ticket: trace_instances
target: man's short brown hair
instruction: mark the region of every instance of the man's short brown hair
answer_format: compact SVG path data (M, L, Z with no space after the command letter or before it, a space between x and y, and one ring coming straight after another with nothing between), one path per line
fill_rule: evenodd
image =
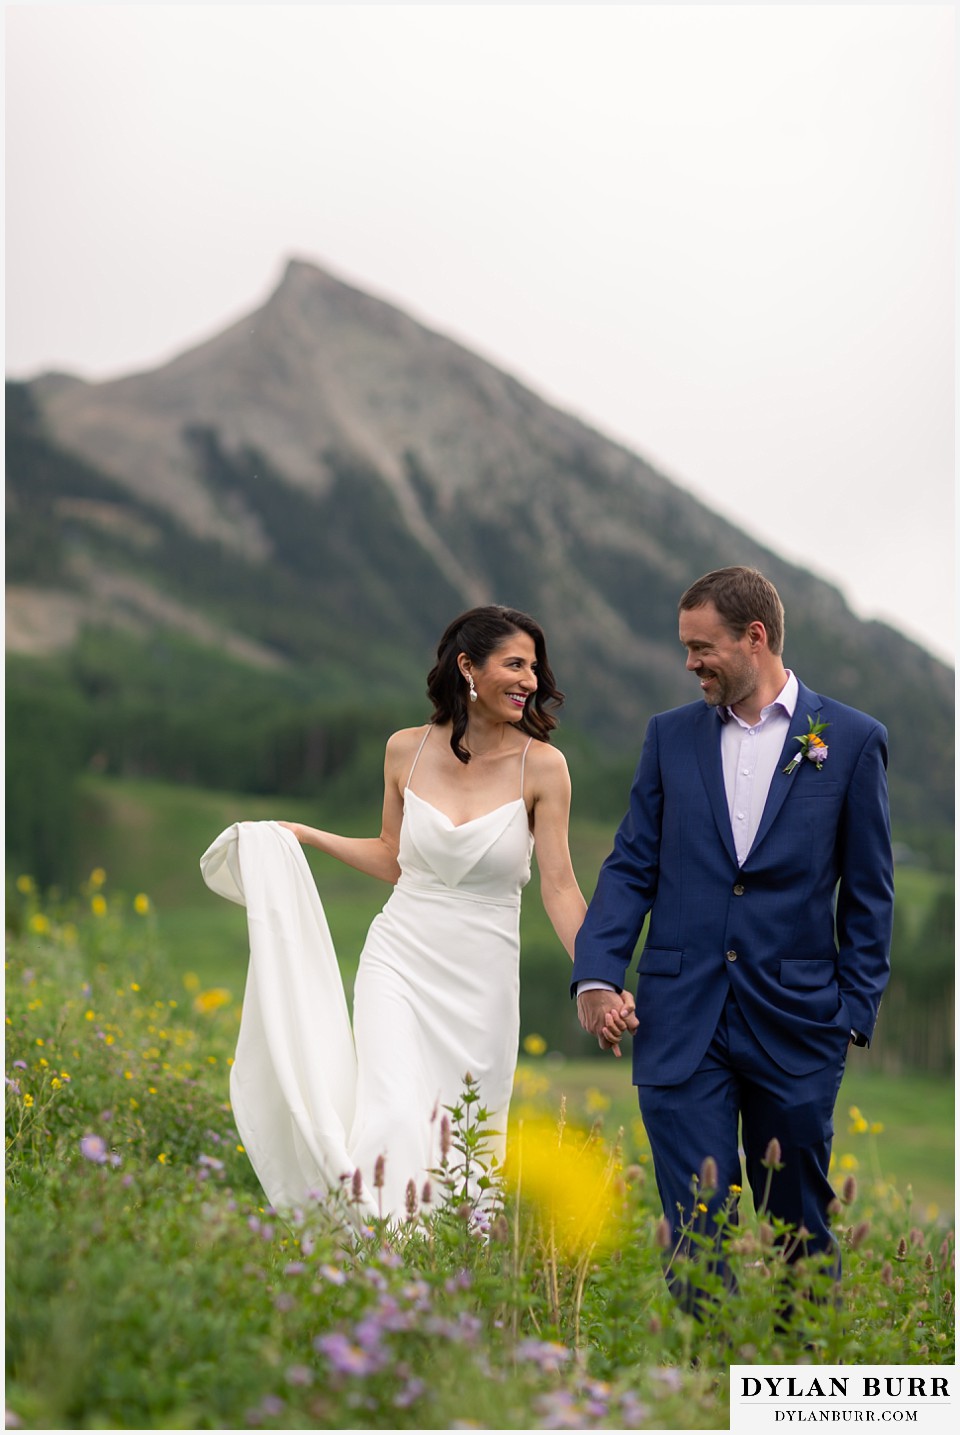
M741 637L751 622L760 621L765 626L770 652L778 656L783 652L784 629L784 609L776 588L758 570L743 566L732 566L710 572L691 585L681 597L678 608L681 613L712 602L724 624L736 638Z

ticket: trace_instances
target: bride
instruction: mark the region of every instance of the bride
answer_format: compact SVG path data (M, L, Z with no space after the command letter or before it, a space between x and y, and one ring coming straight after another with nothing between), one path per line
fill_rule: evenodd
M519 912L535 841L543 906L569 958L586 908L568 853L570 783L565 758L548 743L562 699L549 665L543 631L531 617L512 609L491 605L466 611L446 628L426 684L434 712L426 726L393 733L385 746L383 824L378 838L349 838L298 823L242 823L224 832L200 859L204 878L214 890L246 905L252 958L230 1091L239 1133L265 1191L275 1206L297 1203L308 1191L352 1183L363 1214L401 1215L430 1200L429 1173L439 1167L443 1109L457 1104L467 1072L474 1078L494 1136L492 1155L501 1163L519 1040ZM352 1034L336 961L316 889L298 842L395 886L367 934L355 984ZM620 1055L618 1037L635 1022L628 992L600 1041Z

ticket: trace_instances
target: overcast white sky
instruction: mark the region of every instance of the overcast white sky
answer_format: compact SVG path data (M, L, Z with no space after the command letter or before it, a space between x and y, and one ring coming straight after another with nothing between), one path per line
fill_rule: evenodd
M219 329L267 297L290 254L313 260L463 342L630 447L752 534L838 584L859 614L882 617L954 661L955 164L957 47L954 5L164 5L7 5L7 375L23 378L56 367L97 379L153 365Z

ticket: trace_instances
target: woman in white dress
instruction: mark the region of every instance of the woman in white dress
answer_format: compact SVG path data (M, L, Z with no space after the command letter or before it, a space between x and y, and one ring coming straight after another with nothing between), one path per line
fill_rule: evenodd
M475 1079L495 1136L492 1155L501 1163L519 1040L519 910L535 840L543 906L569 958L586 908L569 856L568 829L571 789L565 758L548 740L557 720L548 709L561 705L540 625L516 610L491 606L465 612L446 629L427 682L434 713L426 726L398 731L386 742L382 832L369 840L346 837L297 823L241 824L293 838L395 887L368 931L354 991L355 1074L336 1098L337 1116L332 1122L322 1087L343 1082L344 1033L323 1038L308 1021L302 1031L305 1008L330 1005L317 990L289 995L278 1020L250 1013L251 1034L240 1042L230 1085L241 1138L274 1205L296 1200L298 1187L363 1179L363 1204L371 1214L401 1215L440 1163L440 1131L444 1109L458 1102L467 1072ZM213 871L225 862L227 833L203 857L207 883L235 900L246 900L251 934L251 972L243 1012L254 998L255 938L279 918L275 890L255 923L250 899L227 890ZM292 1050L300 1062L290 1095L288 1071L278 1073L287 1095L265 1101L264 1066L286 1067ZM625 992L604 1041L619 1055L618 1037L632 1020L632 998ZM243 876L250 887L270 855L249 853ZM276 937L270 961L285 953L303 938ZM261 965L257 1000L268 1001ZM285 1102L293 1129L292 1140L280 1108Z

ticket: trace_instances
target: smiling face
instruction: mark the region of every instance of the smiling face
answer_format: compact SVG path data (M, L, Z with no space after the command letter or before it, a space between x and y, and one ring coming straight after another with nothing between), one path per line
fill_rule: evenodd
M480 666L472 666L464 654L460 658L461 672L472 674L477 694L477 702L469 704L470 716L485 716L496 721L519 722L522 717L527 701L537 691L537 662L534 641L528 634L516 630L491 652L485 663Z
M698 677L704 699L709 706L733 706L751 697L757 690L760 678L759 651L755 628L763 629L761 624L750 624L740 638L736 637L721 619L713 603L708 603L698 607L681 611L679 622L680 641L687 650L686 668Z

